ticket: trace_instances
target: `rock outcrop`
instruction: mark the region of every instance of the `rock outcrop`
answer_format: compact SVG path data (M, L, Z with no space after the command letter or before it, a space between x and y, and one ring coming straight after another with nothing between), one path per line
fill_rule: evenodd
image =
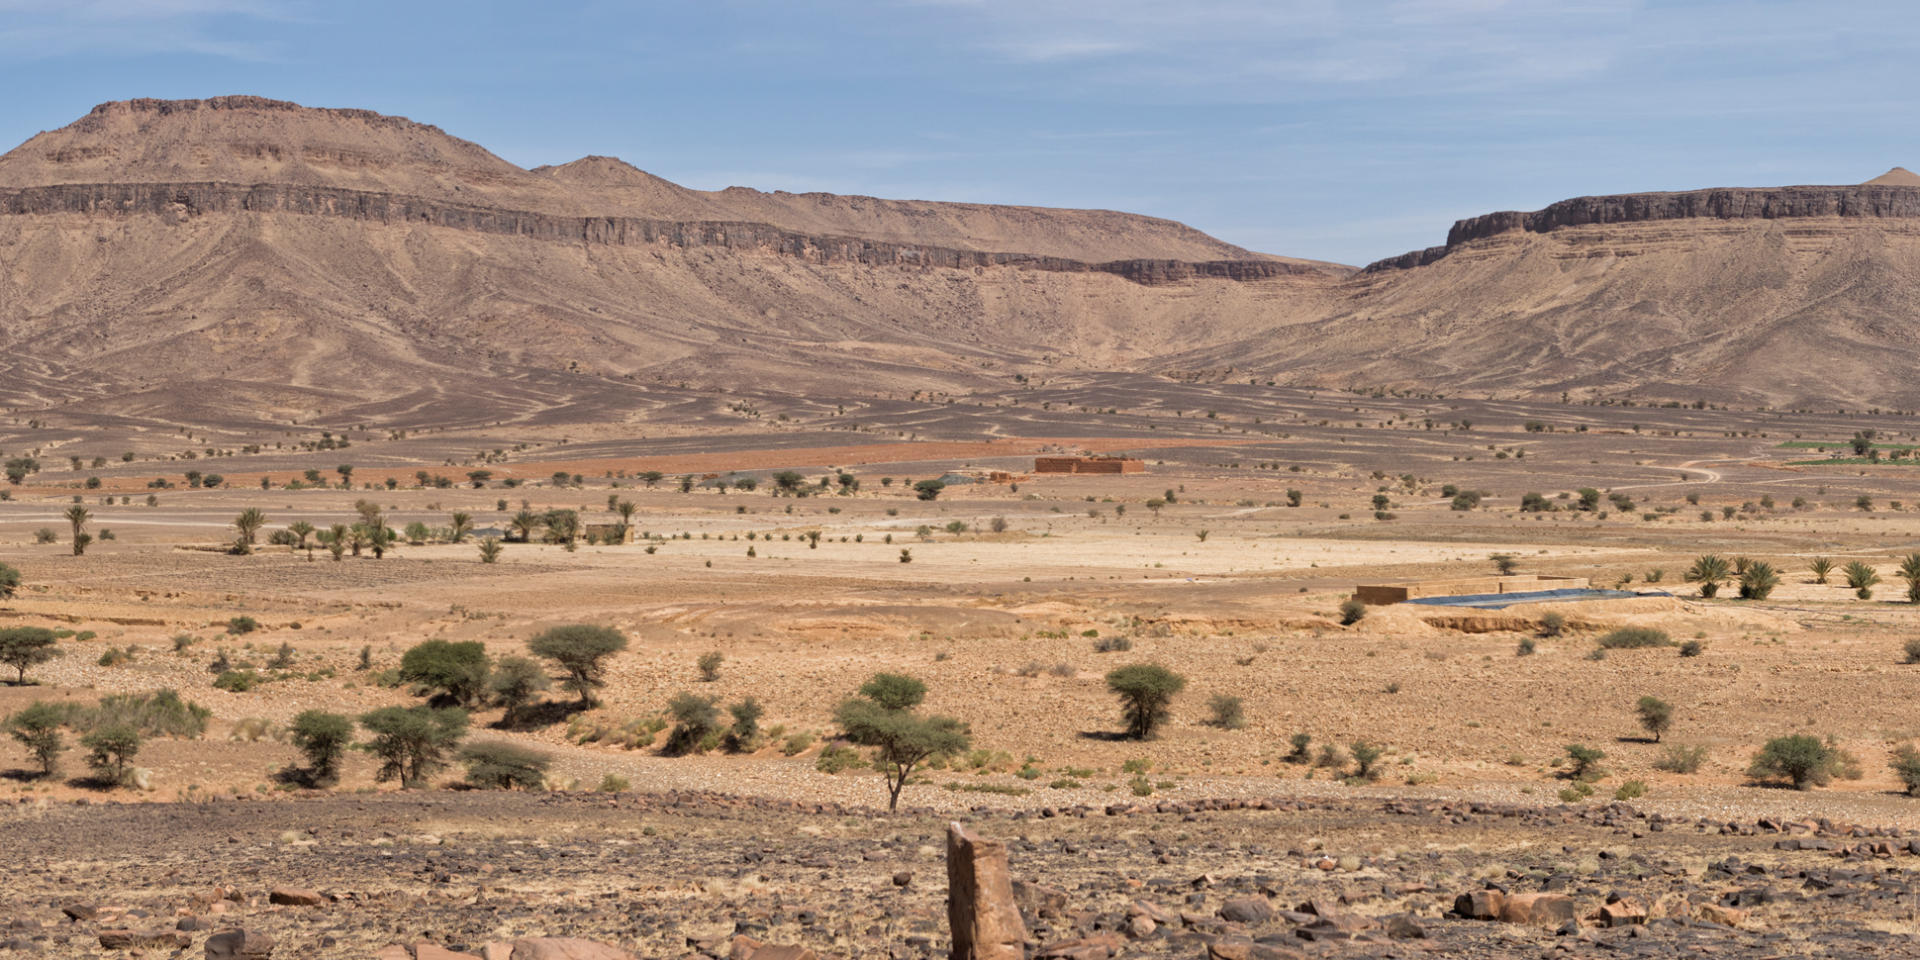
M946 851L949 886L948 911L953 960L1023 960L1027 933L1015 900L1006 850L1002 843L969 835L957 822L948 826Z
M1513 231L1540 233L1576 226L1693 219L1760 220L1827 217L1882 219L1920 218L1920 186L1887 183L1838 186L1798 186L1774 188L1727 188L1665 193L1649 193L1571 198L1532 212L1502 211L1456 221L1450 230L1446 244L1378 261L1365 267L1365 273L1430 265L1464 244Z

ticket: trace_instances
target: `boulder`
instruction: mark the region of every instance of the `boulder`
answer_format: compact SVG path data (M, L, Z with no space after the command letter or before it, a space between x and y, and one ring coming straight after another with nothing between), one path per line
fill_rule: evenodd
M1429 934L1416 918L1408 914L1397 914L1384 919L1384 931L1389 938L1399 940L1428 938Z
M1453 909L1454 914L1466 919L1488 921L1498 919L1506 896L1499 890L1487 889L1461 894L1456 898Z
M1575 902L1569 896L1553 893L1528 893L1506 896L1500 909L1498 918L1501 922L1549 927L1556 927L1569 920L1578 920Z
M1649 911L1634 897L1621 897L1611 900L1599 910L1596 918L1601 925L1608 927L1620 927L1645 924L1649 918Z
M326 902L325 897L315 891L304 888L280 887L269 891L269 903L277 905L308 906L318 906Z
M1263 924L1272 918L1274 911L1270 903L1263 897L1243 897L1227 900L1217 911L1219 917L1230 922L1245 924Z
M221 932L209 937L205 945L206 960L267 960L272 954L276 944L273 938L263 933L241 929Z
M482 960L478 955L465 952L457 952L428 942L420 942L411 947L413 960Z
M1062 941L1044 946L1035 955L1036 960L1108 960L1121 950L1121 938L1115 934L1107 933Z
M1068 896L1064 890L1037 883L1015 880L1011 884L1015 902L1023 917L1030 918L1057 918L1066 911Z
M1025 960L1024 943L1028 935L1014 896L1005 846L999 842L969 836L958 823L950 823L947 832L948 912L952 941L951 960Z
M1701 904L1698 909L1698 918L1705 921L1731 927L1741 927L1747 919L1747 912L1737 908L1713 904Z

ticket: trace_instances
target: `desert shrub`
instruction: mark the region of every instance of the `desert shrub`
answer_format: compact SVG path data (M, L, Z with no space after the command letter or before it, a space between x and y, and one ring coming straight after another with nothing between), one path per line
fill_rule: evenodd
M715 650L702 654L697 661L697 667L704 682L716 682L720 676L720 669L724 661L724 655L719 651Z
M1356 741L1349 746L1349 752L1357 767L1352 779L1358 781L1371 781L1377 778L1376 764L1385 751L1383 747L1363 741Z
M185 651L201 639L196 636L182 633L174 636L171 641L173 651L177 653Z
M1542 616L1539 629L1540 636L1546 638L1552 638L1560 636L1565 630L1566 622L1564 615L1556 612L1550 612Z
M1242 730L1246 725L1246 721L1243 702L1241 698L1224 694L1215 694L1209 699L1208 706L1210 715L1209 724L1228 730Z
M144 694L117 694L104 697L94 707L77 709L68 724L78 730L91 730L106 726L127 725L143 736L195 739L204 735L212 713L210 709L183 699L171 688Z
M1099 653L1116 652L1126 652L1132 650L1133 642L1129 637L1122 635L1117 636L1102 637L1094 641L1094 650Z
M1344 751L1335 744L1328 743L1322 745L1313 762L1313 766L1322 768L1337 769L1345 765L1346 755Z
M598 788L599 792L606 792L610 793L625 792L631 789L631 783L626 777L609 772L603 776Z
M1528 656L1536 653L1536 641L1530 637L1523 637L1518 643L1516 650L1516 656Z
M467 711L457 708L413 707L384 707L362 715L358 722L375 736L364 748L382 760L376 774L376 781L398 780L406 789L422 785L431 774L445 766L447 757L465 735L468 719Z
M110 647L104 650L96 662L98 666L107 667L112 667L131 662L134 658L136 648L129 644L126 648Z
M810 747L816 738L811 732L799 731L786 736L780 745L782 754L789 757L798 755Z
M1136 664L1117 668L1106 675L1108 689L1120 699L1127 736L1140 740L1149 739L1170 714L1170 705L1174 696L1184 688L1185 678L1156 664Z
M453 642L435 639L422 642L411 648L403 655L399 669L401 678L446 696L456 704L465 707L479 703L492 667L483 644L477 641Z
M1357 598L1350 598L1342 602L1339 609L1340 615L1340 621L1342 625L1352 625L1361 621L1367 614L1367 605Z
M1835 776L1853 780L1859 776L1857 760L1830 739L1824 741L1817 737L1801 734L1769 739L1753 757L1747 772L1751 779L1761 782L1785 780L1796 790L1827 785Z
M1671 724L1673 712L1672 705L1656 697L1650 696L1641 696L1634 707L1640 725L1658 742Z
M243 635L259 630L259 622L250 616L242 615L231 618L227 623L228 634Z
M492 741L469 744L460 751L458 758L466 767L466 782L479 788L502 790L539 788L544 781L552 760L550 753L512 743Z
M294 746L302 752L307 764L307 776L312 783L327 783L337 779L340 759L353 740L354 721L348 716L310 708L295 716L290 729L289 736Z
M697 696L689 692L681 692L668 701L667 710L674 723L664 748L667 755L680 756L699 752L708 738L719 730L719 709L715 698Z
M832 743L825 747L816 759L816 769L826 774L838 774L846 770L869 766L859 752L851 746L839 743Z
M534 655L553 660L567 675L562 685L578 694L583 707L593 707L592 691L604 685L605 662L614 654L627 648L627 638L619 630L609 627L578 624L551 628L529 641L528 648Z
M1598 749L1576 743L1566 746L1568 764L1567 771L1568 778L1577 781L1588 782L1600 779L1605 775L1599 765L1599 761L1605 758L1605 753Z
M1653 765L1658 770L1680 774L1691 774L1697 772L1709 752L1705 746L1672 744L1665 746Z
M502 724L512 725L537 694L549 688L552 684L544 668L530 658L515 656L505 656L496 663L487 681L487 687L495 702L504 708Z
M1908 795L1920 795L1920 753L1910 744L1902 744L1893 751L1889 763L1890 768L1899 780Z
M1681 657L1697 657L1704 651L1705 645L1697 639L1690 639L1680 644L1678 652Z
M1673 645L1671 637L1664 631L1653 628L1641 627L1623 627L1607 633L1598 639L1598 646L1604 649L1631 649Z
M757 748L760 735L759 722L764 713L764 709L755 698L749 697L728 707L732 722L726 738L727 750L734 752L750 751Z
M252 743L267 740L279 740L284 734L277 724L265 718L257 717L247 717L234 722L229 733L229 739L238 742Z
M221 673L213 682L214 688L234 693L246 693L263 682L263 678L255 670L246 670L231 670Z
M1306 763L1309 759L1309 752L1312 739L1310 734L1303 732L1297 732L1289 736L1290 751L1284 758L1287 763Z
M1615 791L1614 800L1623 802L1633 800L1645 795L1647 787L1643 781L1637 780L1628 780L1621 784Z
M109 723L96 728L81 739L81 743L88 751L87 762L101 781L114 785L125 784L131 771L131 762L142 747L142 736L136 728L127 723Z
M284 670L293 667L295 663L295 650L289 642L283 642L277 650L275 655L267 664L268 669Z

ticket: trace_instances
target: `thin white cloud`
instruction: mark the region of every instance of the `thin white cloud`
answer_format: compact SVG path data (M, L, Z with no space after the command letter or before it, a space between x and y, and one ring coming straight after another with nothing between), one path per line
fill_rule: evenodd
M0 0L0 44L19 60L41 60L85 54L187 54L225 59L260 60L271 58L274 48L270 42L236 36L250 31L225 28L268 22L285 22L300 19L301 7L295 0Z

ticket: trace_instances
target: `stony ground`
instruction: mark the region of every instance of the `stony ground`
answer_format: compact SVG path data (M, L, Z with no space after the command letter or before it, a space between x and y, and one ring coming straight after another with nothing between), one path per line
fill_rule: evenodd
M579 936L617 945L644 957L726 956L733 935L808 947L824 956L906 958L945 956L944 819L691 795L433 793L316 799L104 806L25 802L0 809L12 869L0 883L1 950L57 957L128 956L100 945L103 930L162 928L190 931L189 957L210 932L238 927L273 935L287 958L361 958L392 942L466 947L521 936ZM1905 836L1836 824L1679 821L1641 814L1624 805L1579 809L1362 800L1211 802L1009 812L980 809L960 817L975 834L1007 841L1019 899L1037 955L1099 960L1108 956L1197 958L1646 956L1903 957L1920 950L1913 924L1920 865ZM1492 888L1525 903L1530 893L1564 894L1578 923L1553 915L1528 924L1453 916L1459 895ZM1611 899L1623 919L1615 927L1596 917Z

